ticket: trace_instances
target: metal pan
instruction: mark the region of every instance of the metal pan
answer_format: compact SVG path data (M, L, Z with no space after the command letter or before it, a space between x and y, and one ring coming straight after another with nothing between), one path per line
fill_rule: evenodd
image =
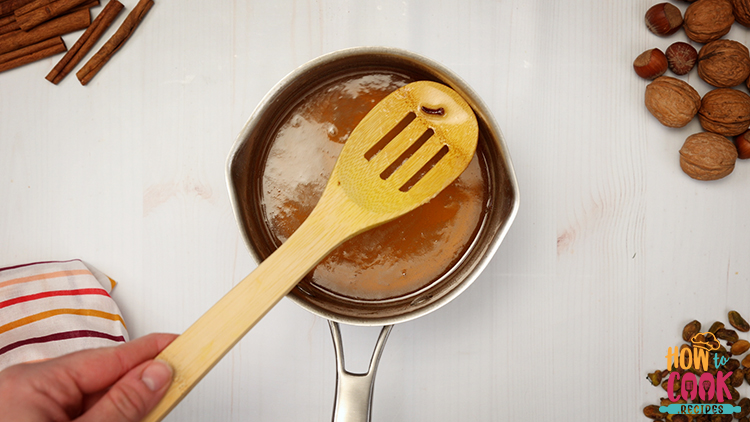
M519 194L515 173L502 135L489 110L476 93L460 78L440 64L408 51L381 47L359 47L333 52L313 60L295 70L278 83L261 101L239 135L228 158L226 173L234 214L250 253L259 262L272 253L278 245L267 224L260 200L262 174L271 143L281 121L295 105L321 84L347 74L372 71L388 71L407 75L415 80L432 80L446 84L463 96L473 109L479 122L480 136L478 151L486 166L489 192L484 216L468 248L452 268L423 289L385 300L359 300L329 293L306 278L287 296L308 311L329 320L337 358L337 383L334 413L334 421L369 421L374 377L380 355L393 324L408 321L438 309L464 291L478 276L491 259L508 230L518 210ZM376 345L368 372L364 374L352 374L344 368L344 355L338 323L384 327Z

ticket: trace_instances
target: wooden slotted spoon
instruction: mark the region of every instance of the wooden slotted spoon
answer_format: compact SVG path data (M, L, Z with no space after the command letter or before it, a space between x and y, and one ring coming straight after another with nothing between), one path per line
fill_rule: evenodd
M353 236L404 214L429 201L460 175L472 159L478 139L478 128L476 118L469 105L453 90L436 82L418 81L407 85L393 92L376 105L354 129L342 150L320 200L310 215L292 236L164 350L157 358L167 362L174 368L174 380L166 395L144 421L160 421L249 330L316 265L336 247Z

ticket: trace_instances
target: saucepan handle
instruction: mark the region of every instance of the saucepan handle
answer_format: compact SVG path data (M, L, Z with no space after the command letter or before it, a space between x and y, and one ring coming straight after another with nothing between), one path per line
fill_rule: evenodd
M346 371L345 364L343 346L340 329L338 323L329 321L336 357L337 377L333 416L333 422L369 422L371 417L372 399L375 375L379 361L387 339L393 326L389 325L383 327L381 331L373 352L367 372L362 374Z

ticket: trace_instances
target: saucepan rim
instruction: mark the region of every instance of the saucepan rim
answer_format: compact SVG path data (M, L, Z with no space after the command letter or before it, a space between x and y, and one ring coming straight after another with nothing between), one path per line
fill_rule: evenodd
M247 172L251 170L243 160L248 153L245 148L256 131L267 130L268 119L276 118L269 115L278 112L285 97L289 97L292 90L299 89L301 79L314 77L318 73L325 73L339 64L343 66L368 60L374 63L381 61L385 64L396 68L403 66L417 69L428 77L448 85L464 97L473 109L480 124L480 131L483 135L485 152L490 170L491 184L489 211L472 244L464 256L446 276L456 278L447 281L439 291L430 287L390 310L387 305L380 309L374 308L358 314L353 314L343 309L347 306L358 306L356 302L342 306L320 298L310 299L316 295L300 285L287 296L301 306L317 315L333 321L355 325L387 325L408 321L438 309L466 290L479 276L490 261L506 235L519 209L519 190L513 165L503 136L489 108L466 82L442 64L412 52L390 47L354 47L328 53L304 64L291 72L275 85L262 99L235 140L226 162L226 177L233 212L248 250L258 263L263 260L265 253L258 251L261 237L250 227L244 211L247 200L244 184L248 178Z

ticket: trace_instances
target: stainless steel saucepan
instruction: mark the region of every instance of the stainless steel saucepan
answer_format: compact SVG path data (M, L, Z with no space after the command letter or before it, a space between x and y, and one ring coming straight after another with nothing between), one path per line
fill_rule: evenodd
M329 293L306 278L287 296L300 306L329 321L336 353L337 381L333 421L370 421L371 401L375 374L380 356L393 324L408 321L438 309L460 294L476 279L492 257L508 230L518 210L519 194L515 173L501 132L487 107L476 93L461 79L442 65L419 55L399 49L379 47L357 47L333 52L313 60L295 70L278 83L261 101L238 137L228 158L226 173L234 214L250 252L259 263L279 246L268 226L260 199L263 171L270 146L283 118L288 115L291 109L316 88L343 75L373 71L387 71L407 75L415 80L432 80L448 85L461 95L475 111L479 125L480 136L477 152L483 157L488 173L489 194L483 219L464 255L444 274L423 289L386 300L359 300ZM364 326L383 326L367 373L357 374L346 371L339 323Z

